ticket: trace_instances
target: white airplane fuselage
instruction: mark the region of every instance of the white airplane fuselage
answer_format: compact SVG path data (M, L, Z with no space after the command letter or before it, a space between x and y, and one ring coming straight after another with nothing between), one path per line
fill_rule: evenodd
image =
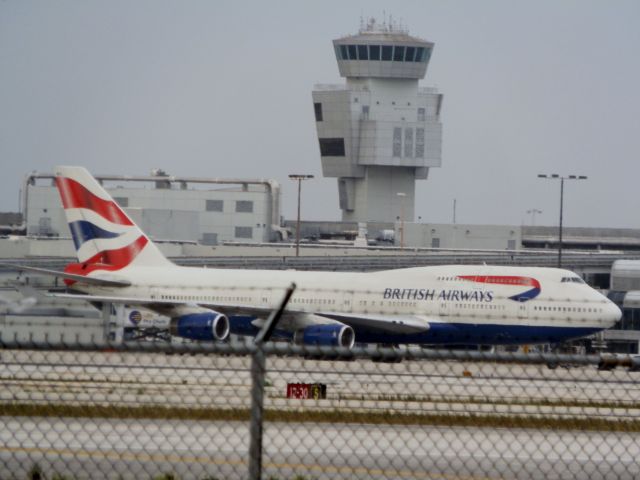
M601 294L581 281L574 273L562 269L458 265L452 266L418 267L369 273L242 270L210 269L172 266L124 268L113 276L131 281L131 286L118 288L83 286L82 290L89 294L108 297L112 295L127 299L144 298L156 311L167 314L168 305L180 304L208 306L227 315L231 320L231 332L253 334L261 326L259 314L242 315L243 311L256 309L267 312L278 304L286 288L294 281L297 287L278 329L281 333L332 320L349 324L355 329L355 342L449 344L483 344L556 343L611 327L620 317L620 309ZM396 333L378 332L374 329L359 327L353 318L387 319L397 325ZM540 288L529 297L518 297L522 292L531 291L531 282L537 282ZM518 279L529 279L529 285L524 285Z

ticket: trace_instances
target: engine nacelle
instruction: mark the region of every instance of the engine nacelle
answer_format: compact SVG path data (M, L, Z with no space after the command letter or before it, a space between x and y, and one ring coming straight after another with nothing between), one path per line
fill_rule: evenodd
M312 325L298 331L294 334L294 342L298 344L325 346L332 346L349 348L353 347L355 340L355 334L352 328L346 325L332 324L325 324L323 325Z
M171 335L199 341L222 341L228 338L230 331L229 319L224 315L217 312L207 312L187 314L172 318L170 322L170 326L169 330Z

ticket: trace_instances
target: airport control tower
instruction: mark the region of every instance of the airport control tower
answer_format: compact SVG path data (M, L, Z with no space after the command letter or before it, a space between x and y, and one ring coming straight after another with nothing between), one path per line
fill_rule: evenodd
M418 83L425 75L434 44L409 35L407 31L390 22L381 24L372 19L362 26L358 34L333 40L340 75L346 79L346 85L317 85L312 95L324 177L338 177L339 204L342 211L342 220L362 222L373 221L394 222L401 216L406 221L414 221L415 179L427 179L429 168L441 166L442 125L439 120L443 96L434 88L419 87Z

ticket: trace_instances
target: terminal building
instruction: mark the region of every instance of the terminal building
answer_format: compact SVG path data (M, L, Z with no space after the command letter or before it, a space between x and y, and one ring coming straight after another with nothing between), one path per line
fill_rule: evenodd
M280 185L273 179L228 179L173 177L160 170L154 170L150 176L95 176L140 227L153 239L165 241L196 242L205 245L216 245L226 241L267 242L285 239L287 234L280 226ZM54 175L46 173L33 173L26 176L22 189L22 207L24 214L24 229L27 236L44 237L71 237L57 190L53 183Z
M424 78L434 47L433 43L409 35L407 31L391 24L377 24L372 18L356 35L335 39L333 43L340 75L346 78L345 85L318 85L313 92L314 110L324 177L338 178L339 203L343 221L358 222L392 222L399 217L413 222L415 183L416 179L426 179L430 168L441 166L442 127L440 116L443 97L435 88L419 87L419 80Z
M605 331L603 336L609 350L621 353L640 354L640 260L618 260L612 265L611 276L611 283L608 297L619 306L623 314L622 318L612 329Z

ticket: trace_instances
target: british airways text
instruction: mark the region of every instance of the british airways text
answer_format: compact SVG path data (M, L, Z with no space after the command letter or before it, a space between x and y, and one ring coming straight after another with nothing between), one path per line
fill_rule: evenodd
M421 289L405 288L407 289L385 288L383 294L383 299L398 300L432 300L463 301L489 302L493 301L494 296L493 291L462 290L448 289L450 290Z

